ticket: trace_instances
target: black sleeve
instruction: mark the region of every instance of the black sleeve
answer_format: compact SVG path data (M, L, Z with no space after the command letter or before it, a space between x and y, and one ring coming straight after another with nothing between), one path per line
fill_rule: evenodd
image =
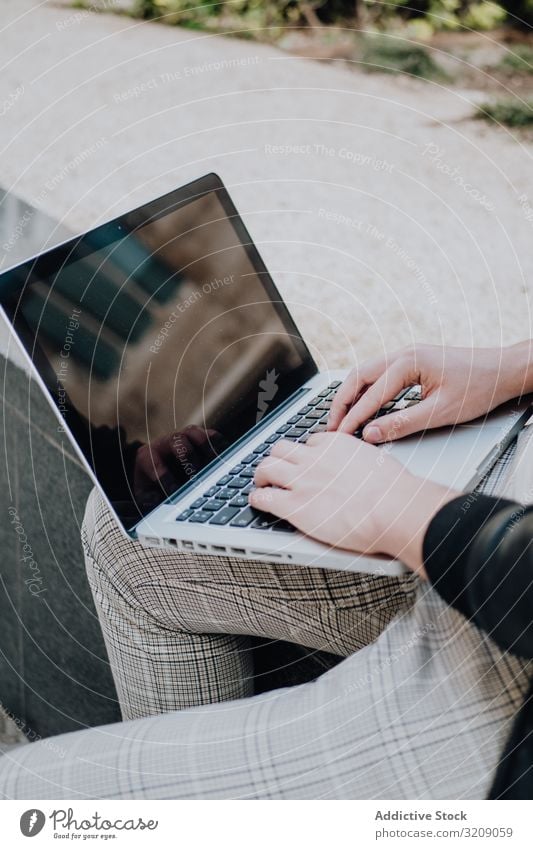
M432 519L425 536L423 546L424 563L429 579L444 600L460 611L491 636L501 648L527 658L533 658L533 506L525 507L511 501L473 493L463 495L446 504Z

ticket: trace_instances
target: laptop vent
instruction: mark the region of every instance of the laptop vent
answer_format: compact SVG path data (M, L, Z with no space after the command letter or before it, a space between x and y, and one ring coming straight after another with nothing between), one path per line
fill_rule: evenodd
M171 546L179 550L189 552L194 551L200 553L210 553L219 555L224 554L229 555L233 554L241 557L258 558L263 560L280 559L292 560L292 555L287 553L283 554L275 552L257 551L251 550L249 551L244 548L214 544L208 544L191 541L179 541L175 539L167 538L164 541L167 546ZM151 544L159 544L159 540L155 538L144 538Z

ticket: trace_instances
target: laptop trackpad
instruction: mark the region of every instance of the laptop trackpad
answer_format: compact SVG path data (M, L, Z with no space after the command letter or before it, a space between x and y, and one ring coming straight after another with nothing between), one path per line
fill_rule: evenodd
M380 451L388 452L409 468L412 473L460 490L464 489L473 481L481 476L479 470L485 471L490 464L489 458L492 452L495 460L500 452L500 443L505 443L506 438L513 429L520 417L529 406L529 402L519 405L505 405L485 418L456 426L431 430L381 446Z

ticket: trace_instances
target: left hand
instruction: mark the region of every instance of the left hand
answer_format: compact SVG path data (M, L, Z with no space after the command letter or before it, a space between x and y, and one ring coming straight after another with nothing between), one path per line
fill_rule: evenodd
M312 435L305 445L282 440L274 444L270 454L256 469L255 481L257 488L250 493L250 505L288 520L304 533L332 546L368 554L383 553L400 559L423 577L422 541L431 518L444 503L456 495L443 487L410 474L406 468L386 452L344 433L323 433Z

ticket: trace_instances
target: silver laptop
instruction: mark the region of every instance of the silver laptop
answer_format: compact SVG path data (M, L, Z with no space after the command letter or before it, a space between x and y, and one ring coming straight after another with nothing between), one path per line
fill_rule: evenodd
M401 573L403 566L390 558L361 556L319 544L296 531L290 524L249 508L248 501L256 466L280 437L305 443L310 433L324 431L331 402L344 374L320 372L219 177L211 174L0 274L0 304L58 418L58 438L71 443L126 534L149 546L291 564L386 574ZM527 402L503 408L480 421L409 438L377 450L389 451L416 473L464 491L477 483L527 419ZM411 387L395 400L397 409L418 402L418 387Z

